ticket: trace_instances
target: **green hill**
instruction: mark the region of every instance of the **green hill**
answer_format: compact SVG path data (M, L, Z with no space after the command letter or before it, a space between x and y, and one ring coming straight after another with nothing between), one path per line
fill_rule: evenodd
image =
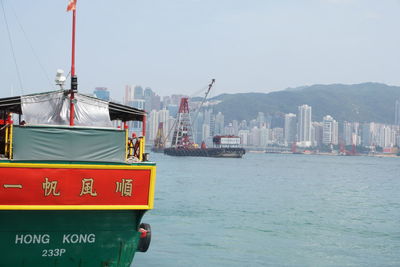
M217 112L221 111L225 116L225 121L228 122L235 119L241 121L254 119L260 111L275 117L282 117L284 113L297 113L297 107L304 104L312 106L312 116L314 121L321 121L322 117L329 114L339 121L378 122L392 124L394 120L395 99L400 99L400 87L377 83L361 83L363 84L346 85L342 84L320 85L314 85L305 87L291 88L286 90L268 93L253 93L223 94L213 98L222 102L214 106L214 111Z

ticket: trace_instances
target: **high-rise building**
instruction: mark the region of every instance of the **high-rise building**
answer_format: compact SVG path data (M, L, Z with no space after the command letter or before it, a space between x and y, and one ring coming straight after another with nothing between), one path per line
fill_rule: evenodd
M198 112L197 115L197 117L192 117L192 123L193 127L192 128L193 134L193 138L195 142L195 143L200 144L203 140L203 130L204 116L203 112Z
M132 87L130 85L126 85L125 88L125 95L123 101L124 104L127 105L128 105L129 102L133 100L133 94Z
M263 127L259 128L258 131L259 135L258 146L264 147L271 143L270 133L270 129L266 128L266 127L264 124Z
M143 96L145 100L145 109L146 111L150 111L153 110L152 105L153 96L155 95L151 88L150 87L146 87L143 93ZM135 91L136 93L136 89L135 87Z
M236 135L238 135L239 128L239 124L237 120L233 120L232 123L232 125L234 132L233 134Z
M152 110L149 115L149 117L147 121L146 134L147 132L147 138L149 142L153 142L157 135L157 133L159 122L159 118L158 113L156 110Z
M333 119L330 115L328 115L323 118L323 144L327 145L334 144L332 145L337 145L338 143L338 125L337 121Z
M174 117L174 119L177 115L178 111L178 108L179 110L178 105L170 104L166 106L166 107L169 112L170 116Z
M343 136L342 134L343 141L346 146L351 145L352 145L352 136L353 132L352 125L350 122L345 121L344 123L343 121Z
M160 96L159 96L155 94L152 96L151 105L151 109L160 110L162 105L161 104L161 100Z
M323 135L323 123L321 122L312 122L312 146L318 146L322 145Z
M135 86L134 89L134 99L144 99L144 92L142 87L140 86Z
M214 134L217 135L225 134L224 133L224 116L221 112L217 112L219 113L215 116L215 130Z
M202 127L202 141L207 141L209 139L210 135L210 125L208 124L203 124Z
M94 91L94 95L98 98L106 101L110 101L110 93L107 89L106 87L96 87Z
M246 120L242 120L239 125L239 129L242 130L248 130L247 120L246 122Z
M360 126L358 122L346 122L346 120L343 124L343 136L342 134L343 141L346 146L353 145L359 145L360 143L360 135L359 137L360 130Z
M312 110L311 106L305 105L303 105L298 107L298 114L297 119L298 117L298 131L297 135L298 139L298 145L302 147L307 147L311 146L311 126Z
M254 126L251 130L250 133L250 145L256 146L260 146L261 145L260 140L261 138L260 133L260 129L258 127Z
M241 141L241 145L245 146L249 145L249 138L250 134L249 130L245 129L247 130L239 130L238 135L239 136Z
M288 113L290 114L285 114L284 131L284 141L286 145L290 145L294 143L296 141L296 137L297 125L296 115L292 113Z
M400 125L400 99L398 99L397 101L396 99L395 106L395 125Z
M362 133L361 140L361 144L365 147L371 146L372 136L371 131L371 127L370 123L364 123L362 126Z
M169 124L169 116L170 118L169 111L167 109L163 109L158 111L158 122L161 123L162 121L163 125L163 135L166 137L168 135L170 127L172 127Z
M272 139L273 143L279 144L280 145L284 143L284 129L279 127L276 127L272 129Z
M232 123L229 123L228 125L224 127L224 132L222 132L226 135L235 135L235 130Z
M265 116L263 112L258 112L257 119L256 117L257 122L257 126L260 128L264 126L266 122L266 120Z

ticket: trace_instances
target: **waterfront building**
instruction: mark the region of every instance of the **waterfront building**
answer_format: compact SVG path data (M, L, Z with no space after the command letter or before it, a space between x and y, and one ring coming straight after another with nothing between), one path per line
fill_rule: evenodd
M285 114L284 125L284 139L285 145L289 145L293 144L296 140L297 123L297 119L295 114L291 113L287 114Z
M321 122L312 122L312 146L316 147L322 145L323 141L323 123Z
M250 142L249 144L253 146L260 146L260 129L257 127L255 126L251 129L250 134Z
M354 145L358 145L362 143L361 142L362 138L360 138L360 124L357 122L349 122L345 121L343 124L343 130L342 137L343 141L346 146Z
M390 125L383 125L382 128L383 136L383 140L382 147L386 148L393 147L395 146L396 142L396 134L395 132Z
M259 136L258 145L256 146L264 147L273 142L271 142L270 133L270 129L269 129L264 126L260 128L259 129L258 134L259 132L258 138Z
M298 139L298 143L297 145L301 147L307 147L311 146L311 124L312 110L311 106L305 105L303 105L298 107L298 113L297 117L298 119L297 129L298 127L297 135Z
M249 144L249 140L250 134L249 130L239 130L238 132L238 136L239 136L241 141L241 145L246 146L250 145Z
M278 144L279 145L283 145L285 143L284 138L284 129L279 127L274 127L276 128L273 128L271 133L272 135L272 143Z
M371 146L371 139L372 139L370 123L363 123L362 128L361 141L361 145L365 147L367 147Z
M343 139L344 145L348 146L354 144L352 143L353 139L352 140L353 129L352 124L349 122L345 121L344 123L343 121L343 133L342 137Z
M323 118L323 136L322 140L323 144L327 145L334 144L332 145L337 145L338 143L338 125L337 121L333 119L330 115L328 115Z

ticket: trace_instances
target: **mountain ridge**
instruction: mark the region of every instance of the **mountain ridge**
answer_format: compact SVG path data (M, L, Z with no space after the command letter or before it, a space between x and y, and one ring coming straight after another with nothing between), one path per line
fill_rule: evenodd
M255 118L260 111L275 117L283 117L285 113L297 113L297 107L304 104L312 106L312 116L313 121L322 121L323 116L330 115L339 121L377 122L391 124L394 122L395 99L400 99L400 87L373 82L367 82L356 84L317 84L309 86L304 86L266 93L252 92L248 93L222 94L210 99L222 101L214 106L213 105L214 112L222 112L225 116L225 121L229 122L235 119L239 121L244 120L248 121Z

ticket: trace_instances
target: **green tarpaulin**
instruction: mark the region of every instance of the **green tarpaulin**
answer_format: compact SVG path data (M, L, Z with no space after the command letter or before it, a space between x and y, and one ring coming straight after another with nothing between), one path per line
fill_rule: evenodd
M49 160L72 161L91 161L114 162L121 162L125 161L125 131L114 129L99 129L80 127L60 127L38 126L15 126L13 132L13 159L18 160Z

